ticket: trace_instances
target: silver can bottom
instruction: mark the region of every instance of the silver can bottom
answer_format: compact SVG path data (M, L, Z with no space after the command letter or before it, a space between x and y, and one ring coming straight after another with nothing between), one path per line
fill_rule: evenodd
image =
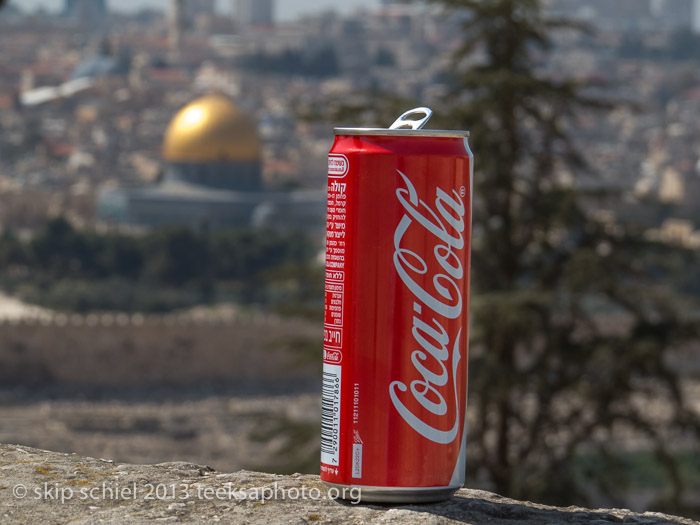
M352 500L355 503L402 503L406 504L421 503L430 503L444 501L450 499L460 487L380 487L356 485L349 485L337 484L323 481L324 484L338 490L340 499ZM360 492L359 499L357 492L358 488ZM350 492L352 489L352 496Z

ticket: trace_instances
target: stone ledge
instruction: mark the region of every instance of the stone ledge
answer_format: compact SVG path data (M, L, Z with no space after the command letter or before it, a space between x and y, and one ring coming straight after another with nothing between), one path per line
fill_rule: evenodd
M434 504L397 506L357 505L325 499L302 499L303 494L314 497L328 495L318 476L306 475L283 476L245 471L227 474L218 473L207 467L181 462L142 466L45 451L17 445L0 445L0 520L3 524L20 523L151 523L155 521L187 523L251 523L270 524L282 522L295 524L318 523L412 523L420 521L424 525L454 523L501 525L526 524L581 524L602 525L612 523L665 524L697 524L692 520L655 513L638 513L617 509L592 510L575 507L559 508L508 499L489 492L463 489L450 501ZM270 498L276 492L279 498L263 502L262 497Z

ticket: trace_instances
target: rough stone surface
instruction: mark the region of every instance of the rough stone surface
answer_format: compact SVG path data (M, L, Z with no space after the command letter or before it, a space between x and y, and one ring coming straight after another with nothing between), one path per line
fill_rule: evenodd
M75 524L176 522L181 523L285 523L296 524L319 523L420 523L424 525L450 523L502 525L525 524L596 524L627 523L650 524L695 524L692 520L655 513L640 514L618 509L592 510L575 507L559 508L511 500L488 492L463 489L450 501L434 504L384 506L335 501L327 497L328 492L317 476L303 475L282 476L245 471L227 474L218 473L208 467L185 463L168 463L146 466L116 463L112 461L44 451L17 445L0 445L0 523L71 523Z

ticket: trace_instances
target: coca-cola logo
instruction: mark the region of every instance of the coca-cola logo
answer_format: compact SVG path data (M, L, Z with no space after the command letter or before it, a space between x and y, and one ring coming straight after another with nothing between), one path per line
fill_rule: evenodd
M324 349L324 360L332 364L340 364L342 361L342 353L338 350L332 350Z
M464 238L466 209L460 194L454 190L449 194L438 186L433 207L420 199L414 185L405 174L397 170L406 187L396 189L396 196L405 211L394 232L394 266L401 281L416 298L413 304L412 335L417 347L410 355L416 378L410 381L396 380L389 385L389 392L393 405L405 422L421 435L433 442L441 444L451 443L458 436L461 410L457 382L458 366L462 356L460 349L463 329L461 325L453 341L444 326L446 321L460 318L463 310L462 283L465 276L464 259L465 242ZM435 241L431 257L427 262L422 255L406 246L405 237L408 231L417 228L425 229ZM437 428L421 418L421 413L447 417L453 412L454 419ZM454 412L449 410L448 399L454 402ZM430 283L426 290L421 283ZM427 273L435 268L434 276ZM453 389L448 389L451 382Z
M341 178L347 174L349 167L349 163L346 155L332 154L328 156L328 175L333 178Z

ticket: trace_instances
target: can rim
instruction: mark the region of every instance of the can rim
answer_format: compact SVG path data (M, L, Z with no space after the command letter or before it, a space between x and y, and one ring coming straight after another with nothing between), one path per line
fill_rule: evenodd
M470 131L443 130L417 129L419 130L405 129L368 128L354 128L336 127L334 131L335 136L343 135L352 136L364 135L365 136L391 136L414 137L432 137L455 138L466 138L470 136Z

